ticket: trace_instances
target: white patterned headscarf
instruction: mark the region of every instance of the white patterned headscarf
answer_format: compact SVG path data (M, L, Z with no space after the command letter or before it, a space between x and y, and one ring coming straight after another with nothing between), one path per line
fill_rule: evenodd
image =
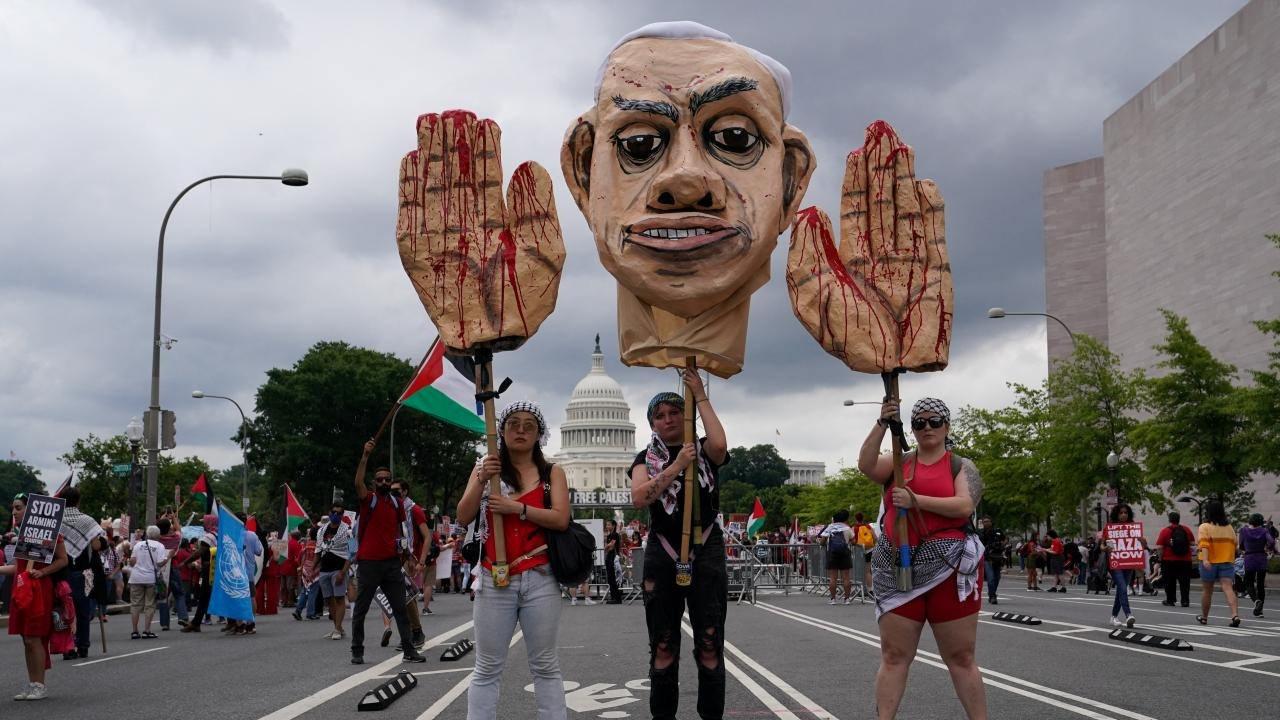
M545 446L549 438L548 426L538 405L529 401L517 401L504 408L500 413L498 419L498 440L500 446L505 445L504 436L502 429L511 415L517 412L525 412L534 416L539 427L537 442L538 446Z

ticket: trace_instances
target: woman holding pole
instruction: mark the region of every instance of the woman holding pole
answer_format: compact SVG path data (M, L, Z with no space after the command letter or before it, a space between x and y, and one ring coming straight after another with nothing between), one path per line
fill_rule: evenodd
M926 397L913 405L910 423L919 449L903 458L902 473L907 479L903 487L894 486L894 457L879 454L887 430L898 423L899 406L892 398L883 404L881 415L861 447L858 468L871 480L884 486L884 527L873 555L873 572L881 646L881 662L876 679L876 705L879 718L895 718L925 622L929 623L961 704L970 719L986 719L987 709L984 685L975 658L977 616L981 603L981 564L983 549L969 520L982 495L981 481L973 464L953 455L948 447L949 409L941 400ZM904 591L897 581L897 523L905 520L912 559L912 581Z
M556 646L561 609L559 585L550 568L544 529L562 531L570 524L569 493L564 470L545 461L541 448L549 433L540 409L531 402L517 402L505 408L498 418L499 437L498 454L486 456L476 465L457 508L458 524L466 525L479 515L477 532L484 542L480 561L485 570L479 574L473 612L477 657L468 695L468 720L496 719L501 681L517 620L524 635L535 694L538 720L563 720L568 715ZM493 572L496 544L494 533L503 533L508 558L507 586L496 586ZM501 494L490 495L487 489L491 478L501 478ZM546 505L544 484L550 484L550 506ZM503 515L503 524L496 527L493 517Z

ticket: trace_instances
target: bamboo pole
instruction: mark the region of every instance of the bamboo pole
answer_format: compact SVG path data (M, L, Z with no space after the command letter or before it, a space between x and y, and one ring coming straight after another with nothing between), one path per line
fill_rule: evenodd
M907 509L898 507L895 522L895 541L898 547L898 566L896 575L898 590L905 592L910 590L913 586L911 567L911 552L909 541ZM905 435L901 422L901 413L899 409L896 425L892 429L892 447L894 488L905 488L905 481L902 459ZM898 376L898 371L883 374L887 396L896 404L900 403Z
M476 395L484 397L483 404L485 418L487 449L488 454L495 457L499 455L492 382L492 355L485 353L477 353L475 366L476 372ZM509 567L507 562L502 514L493 511L490 532L494 539L495 555L492 565L493 584L500 589L509 585ZM496 476L489 479L489 494L492 499L500 495L500 478Z
M697 467L698 461L696 457L685 470L684 487L685 494L684 501L680 557L676 567L676 585L687 588L691 583L690 546L694 508L694 498L698 492ZM696 443L696 406L691 387L685 382L684 387L684 443ZM687 356L685 360L685 373L696 373L696 356Z

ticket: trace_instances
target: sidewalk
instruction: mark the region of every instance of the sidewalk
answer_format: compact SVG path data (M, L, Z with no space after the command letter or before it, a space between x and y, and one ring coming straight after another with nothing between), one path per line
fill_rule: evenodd
M130 605L126 603L120 603L108 606L106 613L110 615L125 614L129 613ZM7 629L9 617L7 614L0 614L0 629Z

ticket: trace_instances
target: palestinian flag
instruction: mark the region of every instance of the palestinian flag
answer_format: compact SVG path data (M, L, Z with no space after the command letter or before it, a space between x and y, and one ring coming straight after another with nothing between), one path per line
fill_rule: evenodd
M285 510L286 522L285 536L286 536L307 520L307 516L300 504L292 492L288 485L285 485L285 496L286 506Z
M766 513L758 497L755 500L754 507L748 518L746 529L746 533L748 537L753 537L762 531L764 528Z
M210 514L213 512L212 505L212 494L209 489L205 474L201 473L190 490L192 500L196 503L198 507L202 508L205 514Z
M450 363L446 361L444 344L437 337L416 374L398 400L398 404L412 408L442 421L478 434L485 433L485 424L475 397L475 378L467 378Z

